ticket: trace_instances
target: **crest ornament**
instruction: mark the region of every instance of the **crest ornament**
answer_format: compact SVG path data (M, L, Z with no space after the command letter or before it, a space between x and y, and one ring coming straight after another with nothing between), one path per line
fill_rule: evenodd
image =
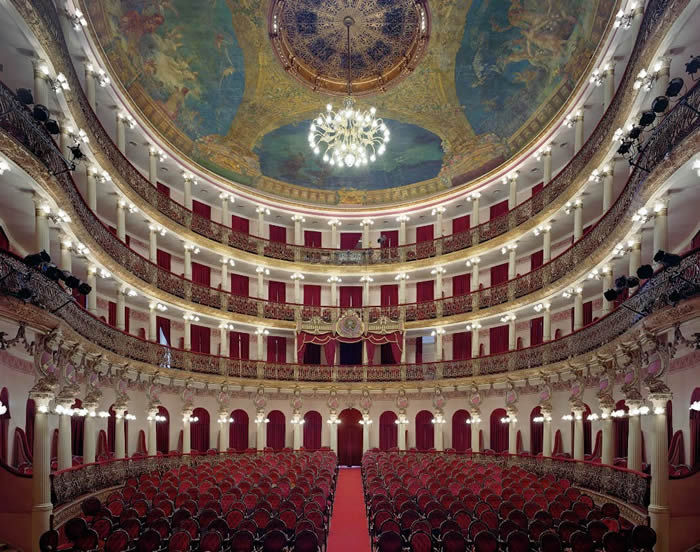
M341 315L336 324L336 332L340 337L352 339L360 338L364 333L364 324L359 314L355 311L347 311Z

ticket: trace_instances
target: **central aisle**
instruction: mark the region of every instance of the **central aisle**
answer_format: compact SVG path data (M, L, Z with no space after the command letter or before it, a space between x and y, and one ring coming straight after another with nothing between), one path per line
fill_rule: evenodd
M334 500L333 513L331 519L327 550L329 552L370 552L370 544L360 468L340 468L339 471Z

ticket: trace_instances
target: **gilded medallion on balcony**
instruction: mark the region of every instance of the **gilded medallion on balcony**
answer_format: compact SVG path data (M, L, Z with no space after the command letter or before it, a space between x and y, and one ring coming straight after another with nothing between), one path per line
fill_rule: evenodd
M336 326L336 333L341 337L351 339L356 339L361 337L364 332L364 324L359 314L354 311L349 311L342 314L338 320Z

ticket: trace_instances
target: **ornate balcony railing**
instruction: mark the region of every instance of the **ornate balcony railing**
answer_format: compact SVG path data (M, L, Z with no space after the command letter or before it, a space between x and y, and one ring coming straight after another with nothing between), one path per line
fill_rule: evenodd
M700 107L700 88L697 83L674 107L641 145L635 169L615 203L584 236L555 258L530 272L503 283L463 295L443 298L430 302L387 307L367 306L362 309L364 321L371 322L382 316L394 321L411 321L453 316L506 303L544 288L568 274L609 241L619 223L639 207L635 203L649 175L649 170L663 160L673 148L700 126L698 111ZM272 320L309 322L315 316L327 321L336 321L346 309L335 307L309 307L240 296L193 282L160 267L128 247L90 210L66 167L66 161L45 128L34 121L29 112L5 86L0 85L0 112L4 114L0 126L36 156L56 178L82 224L103 251L121 266L145 282L176 297L198 304L228 312Z
M60 21L52 0L12 0L17 10L40 31L39 36L51 58L64 72L71 87L71 95L84 118L88 134L114 169L114 177L120 179L149 204L174 222L210 240L244 251L276 259L326 265L371 265L414 261L464 249L500 236L526 222L578 182L582 174L590 173L594 167L586 170L589 163L611 137L618 111L633 92L631 84L642 65L640 61L649 48L657 48L659 37L654 35L665 15L687 2L687 0L649 0L630 58L617 90L609 106L583 147L543 190L506 213L461 233L438 238L432 241L394 247L345 250L308 247L297 245L275 243L265 239L237 232L228 227L200 216L161 193L141 174L117 148L91 108L78 78L65 42Z
M684 257L678 267L658 272L640 286L638 291L612 312L593 323L562 338L520 350L465 360L444 361L431 363L375 366L369 365L335 366L271 363L253 360L238 360L168 347L133 336L109 326L79 306L62 287L10 254L0 252L0 294L18 297L61 318L71 328L89 342L126 359L164 368L242 378L322 382L413 381L470 377L479 375L504 373L533 368L567 360L594 350L622 335L644 316L663 308L675 297L689 297L700 292L700 250L695 250Z

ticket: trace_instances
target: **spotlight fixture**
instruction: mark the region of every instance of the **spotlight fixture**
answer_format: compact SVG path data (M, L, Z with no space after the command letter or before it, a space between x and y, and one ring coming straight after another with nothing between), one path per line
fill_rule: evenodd
M639 121L639 127L646 127L652 124L656 117L656 113L653 109L642 113L642 115Z
M669 101L668 97L664 96L658 96L653 100L652 104L652 108L653 112L658 113L664 113L667 109L669 105Z
M668 97L674 97L678 95L683 88L684 82L682 78L676 77L670 81L664 94Z
M608 290L604 292L604 297L608 302L612 302L616 300L619 294L615 289L608 289Z
M686 72L690 75L695 75L700 68L700 56L692 56L690 61L686 63Z
M638 126L635 125L630 129L628 133L628 137L632 140L637 140L641 134L642 130L642 128Z
M32 113L33 117L37 122L44 123L48 120L50 116L50 112L48 108L41 104L35 104Z
M24 88L18 88L16 91L16 97L19 102L26 106L34 103L34 99L31 90Z
M51 259L48 253L44 250L40 251L42 252L26 255L23 261L27 266L33 268L43 263L50 263Z
M59 134L60 132L60 128L56 120L52 119L48 119L45 123L45 127L50 134L55 136Z
M678 266L681 262L682 259L681 256L675 254L664 252L663 250L659 250L653 257L654 262L662 264L665 268Z
M72 156L72 161L77 163L78 162L85 158L85 156L81 150L79 144L76 144L68 147L71 152Z
M652 277L654 272L652 266L647 264L640 266L637 270L637 275L640 280L642 279L646 280Z
M77 290L80 294L85 295L89 295L87 294L91 293L92 289L90 285L84 282L83 282L78 285Z

